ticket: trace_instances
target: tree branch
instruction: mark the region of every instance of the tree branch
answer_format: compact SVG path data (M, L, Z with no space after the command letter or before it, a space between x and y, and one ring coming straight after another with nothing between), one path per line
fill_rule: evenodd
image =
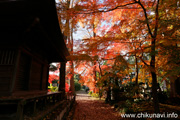
M138 57L140 56L137 56L145 65L149 67L150 65L147 64L142 58L142 56Z
M154 0L154 1L152 5L153 7L154 5L156 1L157 0Z
M146 24L148 28L148 31L152 38L154 38L154 37L150 28L149 22L146 9L145 8L140 1L138 3L142 8L143 9L146 21Z
M101 77L103 76L101 66L100 65L100 61L98 61L100 71Z
M135 2L126 4L124 5L120 5L110 9L106 10L98 10L90 12L83 12L81 11L83 13L74 13L77 14L90 14L95 13L108 12L118 9L124 7L135 4L139 3L136 1ZM134 8L130 8L128 9L132 9ZM140 8L135 8L138 9ZM100 8L99 7L99 9L100 9ZM127 8L126 7L126 9L127 9Z
M159 19L159 15L158 11L159 5L159 0L157 2L156 9L155 14L156 12L156 16L155 20L156 18L155 29L154 34L154 38L156 38L157 34L158 25Z

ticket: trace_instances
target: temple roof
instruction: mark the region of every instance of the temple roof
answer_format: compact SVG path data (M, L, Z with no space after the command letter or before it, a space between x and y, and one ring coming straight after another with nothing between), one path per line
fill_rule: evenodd
M61 62L66 61L65 57L69 55L69 53L66 47L63 37L63 35L60 29L56 10L56 5L54 0L1 0L0 3L0 17L1 15L0 24L0 30L1 38L3 38L0 42L17 43L26 43L36 44L45 51L47 55L50 62ZM29 31L32 31L38 34L38 36L44 36L36 39L24 39L27 35Z

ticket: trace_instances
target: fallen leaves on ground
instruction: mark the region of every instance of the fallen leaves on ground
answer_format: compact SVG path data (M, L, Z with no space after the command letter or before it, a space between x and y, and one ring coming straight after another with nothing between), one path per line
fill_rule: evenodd
M117 120L121 119L120 116L120 114L114 110L114 108L108 104L104 103L105 102L97 99L95 99L86 94L82 92L79 94L77 94L76 99L77 103L74 116L73 119L74 120Z

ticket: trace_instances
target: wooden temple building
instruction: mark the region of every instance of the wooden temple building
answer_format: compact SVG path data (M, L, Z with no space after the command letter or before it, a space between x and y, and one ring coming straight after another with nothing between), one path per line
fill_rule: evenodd
M0 3L0 66L0 120L14 120L33 119L31 120L40 119L56 119L63 109L63 106L68 106L62 101L67 101L65 97L65 70L66 56L69 54L64 41L63 36L60 29L57 15L56 8L55 0L1 0ZM51 62L61 62L61 71L59 92L53 93L48 93L47 88L48 88L49 66ZM52 118L52 113L56 114Z

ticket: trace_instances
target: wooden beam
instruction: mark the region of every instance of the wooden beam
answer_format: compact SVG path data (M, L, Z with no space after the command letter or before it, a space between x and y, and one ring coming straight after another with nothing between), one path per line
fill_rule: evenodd
M64 96L65 94L65 78L66 66L66 62L61 62L61 66L59 70L60 70L60 82L58 91L62 91Z

